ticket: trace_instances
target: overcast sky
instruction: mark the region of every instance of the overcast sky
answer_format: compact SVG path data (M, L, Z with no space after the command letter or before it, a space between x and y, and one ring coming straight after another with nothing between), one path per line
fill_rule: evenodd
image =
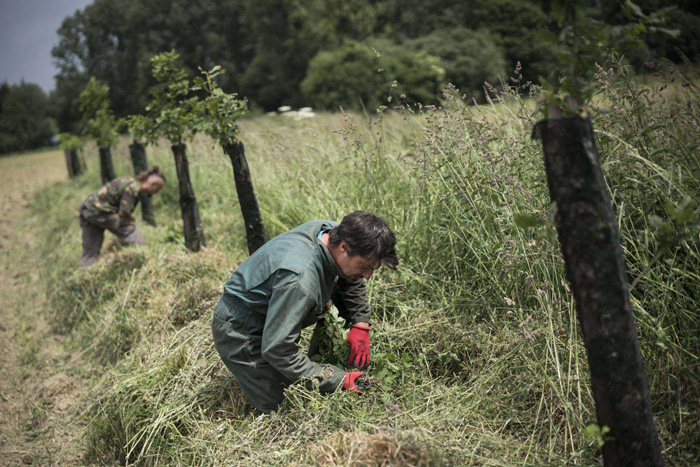
M54 88L54 76L57 72L51 56L51 49L58 41L57 31L64 18L91 3L91 0L0 0L0 81L15 84L22 80L40 85L47 92Z

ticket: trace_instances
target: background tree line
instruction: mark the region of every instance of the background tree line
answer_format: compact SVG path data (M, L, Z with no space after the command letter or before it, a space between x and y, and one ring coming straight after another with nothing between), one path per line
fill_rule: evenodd
M46 112L55 119L61 131L80 132L79 94L92 76L107 84L116 118L143 112L151 87L156 84L149 70L150 59L159 52L178 49L186 70L194 77L198 68L220 64L229 71L222 78L222 89L246 97L252 110L272 110L283 105L336 109L340 106L372 110L387 100L390 90L411 102L436 103L441 90L448 81L469 96L481 97L483 82L509 76L517 60L523 65L524 81L536 81L562 69L551 0L478 0L466 2L459 0L269 0L264 2L247 0L98 0L64 20L59 30L59 41L52 52L59 70ZM645 13L675 6L667 13L664 27L681 31L676 38L643 35L633 41L619 31L631 21L624 8L625 0L604 1L589 0L589 15L600 23L601 39L623 50L632 64L640 69L645 61L666 57L679 62L684 54L692 60L700 57L700 5L691 0L639 0L635 2Z
M38 85L31 83L22 83L10 85L7 82L0 84L0 154L46 146L50 143L52 138L57 132L57 126L50 114L49 98Z

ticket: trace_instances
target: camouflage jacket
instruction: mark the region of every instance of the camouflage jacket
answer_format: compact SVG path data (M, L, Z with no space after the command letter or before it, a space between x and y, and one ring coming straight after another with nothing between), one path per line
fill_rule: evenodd
M88 196L83 202L81 207L96 214L107 213L116 213L121 210L132 214L138 203L140 192L140 183L133 177L122 177L111 181L98 189Z

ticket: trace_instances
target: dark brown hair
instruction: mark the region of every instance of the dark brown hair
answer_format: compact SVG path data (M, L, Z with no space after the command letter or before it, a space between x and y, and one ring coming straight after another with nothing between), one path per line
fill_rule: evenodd
M345 240L348 246L348 252L352 257L357 255L367 258L371 258L393 269L399 265L399 259L395 249L396 239L394 234L383 219L365 211L360 210L346 215L338 226L329 231L329 243L335 247Z
M140 182L144 182L152 175L158 176L162 179L164 184L167 181L162 171L155 165L149 169L139 173L135 178Z

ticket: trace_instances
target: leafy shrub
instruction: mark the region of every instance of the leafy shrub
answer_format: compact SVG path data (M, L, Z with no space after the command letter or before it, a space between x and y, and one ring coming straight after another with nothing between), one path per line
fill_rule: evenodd
M444 82L444 71L440 66L439 59L424 52L405 49L386 40L374 40L363 43L349 42L336 50L319 52L311 61L307 75L301 85L303 93L315 106L331 109L336 109L341 106L372 111L382 104L389 105L390 100L402 97L410 102L419 102L425 105L437 103L438 95Z
M257 53L245 70L241 80L242 89L251 100L264 109L269 110L275 109L281 104L288 104L297 107L305 104L299 97L299 83L289 76L290 71L299 65L293 67L287 62L288 58L265 48Z
M507 74L507 66L504 52L487 30L480 30L476 31L461 27L449 29L441 29L427 35L408 42L407 45L440 58L440 64L445 70L446 79L462 91L476 97L482 97L484 82L498 83L499 77L504 78Z
M117 132L118 128L121 124L121 120L116 120L110 107L109 94L109 87L92 76L87 85L80 94L80 108L83 114L82 123L89 135L94 138L98 146L102 148L111 146L116 143L118 136Z
M466 12L463 24L472 29L482 28L486 24L493 38L497 38L497 43L504 51L507 64L513 64L520 60L523 67L525 79L536 83L539 77L546 77L562 68L562 63L559 58L558 40L548 27L552 23L552 19L546 14L540 6L533 2L524 2L516 0L480 0L470 4L470 8Z
M0 154L9 152L35 148L48 145L51 139L57 132L55 121L49 117L49 101L46 95L38 85L24 82L16 85L9 85L5 82L0 85Z
M346 342L348 331L344 329L345 321L338 317L337 309L333 307L326 316L324 320L320 322L318 331L313 334L311 341L310 346L317 349L318 354L311 356L312 360L321 363L329 363L348 370L347 365L350 353L349 345Z
M439 95L445 84L445 72L438 58L423 51L399 50L390 48L383 48L386 59L384 63L386 75L392 82L392 99L399 99L411 104L433 105L439 103ZM387 103L392 103L391 99L387 96Z
M651 35L647 38L649 46L650 54L643 58L644 62L653 59L657 59L661 57L669 59L675 62L682 62L685 56L691 61L696 63L700 56L700 15L675 12L668 17L669 21L662 26L669 29L676 29L680 32L677 37L669 37L656 34ZM633 64L639 69L643 62L640 61Z
M79 150L82 149L85 143L84 139L79 136L68 133L61 133L59 136L59 140L60 148L65 151Z
M349 42L334 51L321 51L311 60L306 77L301 84L301 90L312 105L323 108L336 109L341 106L355 108L363 108L373 109L378 106L383 94L384 79L377 72L381 65L379 59L373 51L367 46L357 42Z

